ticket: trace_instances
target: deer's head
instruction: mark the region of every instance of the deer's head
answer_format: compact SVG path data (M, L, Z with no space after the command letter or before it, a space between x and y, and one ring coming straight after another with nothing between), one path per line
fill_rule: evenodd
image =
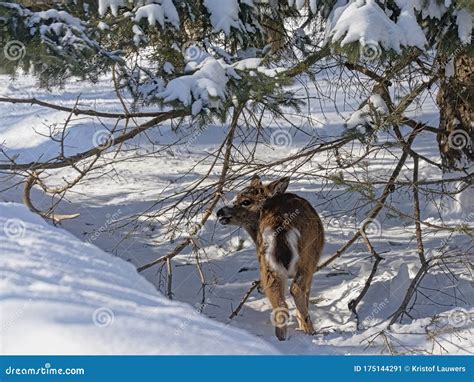
M255 229L258 222L260 211L265 201L274 196L285 192L288 186L290 179L288 176L264 185L258 175L254 175L249 186L238 192L231 205L225 206L217 211L217 216L221 224L226 225L235 225L243 227L250 233Z

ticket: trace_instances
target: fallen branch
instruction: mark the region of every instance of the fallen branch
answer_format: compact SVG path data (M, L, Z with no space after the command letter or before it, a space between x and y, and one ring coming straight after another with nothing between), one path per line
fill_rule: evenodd
M46 212L38 209L34 206L31 200L31 190L34 185L38 180L38 176L36 173L32 173L27 179L25 183L23 195L23 203L33 212L45 218L52 220L57 224L63 220L72 219L81 215L79 213L73 214L57 214L52 210Z

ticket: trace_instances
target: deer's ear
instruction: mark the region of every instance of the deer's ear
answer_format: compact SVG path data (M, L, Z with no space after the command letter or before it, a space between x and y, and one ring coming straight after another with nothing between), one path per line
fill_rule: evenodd
M260 178L259 176L255 174L252 178L250 184L251 187L259 188L262 187L262 183Z
M280 179L272 182L266 186L267 192L270 196L275 196L273 195L281 194L285 192L288 186L290 181L290 177L284 177Z

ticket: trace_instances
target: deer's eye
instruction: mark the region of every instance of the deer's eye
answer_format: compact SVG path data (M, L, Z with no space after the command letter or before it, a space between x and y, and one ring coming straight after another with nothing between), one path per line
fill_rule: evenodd
M242 207L243 206L248 206L252 204L252 201L248 199L244 200L241 202Z

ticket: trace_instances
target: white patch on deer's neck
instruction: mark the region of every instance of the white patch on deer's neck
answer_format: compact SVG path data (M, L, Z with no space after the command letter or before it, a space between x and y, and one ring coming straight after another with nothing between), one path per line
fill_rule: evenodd
M290 263L288 269L288 277L294 277L296 273L296 265L299 259L299 253L298 246L299 240L301 235L299 230L293 227L286 234L287 242L293 255Z
M275 272L286 277L287 271L283 265L276 261L275 255L276 243L276 235L274 230L270 227L266 227L263 231L262 235L263 243L265 246L265 258L267 263L270 270Z

